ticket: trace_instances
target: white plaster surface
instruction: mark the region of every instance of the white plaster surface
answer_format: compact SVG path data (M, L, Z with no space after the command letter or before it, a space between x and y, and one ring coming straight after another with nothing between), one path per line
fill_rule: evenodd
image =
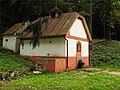
M20 54L23 55L38 56L65 56L65 42L64 38L49 38L45 39L40 39L40 45L33 49L32 43L30 46L30 40L24 40L24 45L23 48L21 44L20 48ZM51 40L51 44L50 42Z
M16 49L16 36L10 35L6 35L8 36L3 36L3 47L14 51L15 53ZM7 38L8 41L6 41Z
M87 37L86 33L84 29L85 29L81 20L80 19L76 19L71 28L70 29L70 34L71 36L75 36L81 38L87 39Z

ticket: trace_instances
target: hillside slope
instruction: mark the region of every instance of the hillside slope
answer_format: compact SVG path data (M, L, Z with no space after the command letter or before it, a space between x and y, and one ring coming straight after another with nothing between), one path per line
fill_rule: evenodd
M29 69L33 68L33 66L31 62L22 58L23 57L18 56L14 53L11 51L0 47L0 75L1 73L4 74L8 74L9 72L9 74L14 72L14 74L21 74L25 72L27 71L25 70L31 70Z
M116 41L112 40L113 41L105 41L93 44L93 49L91 51L91 55L90 53L91 57L91 65L94 66L103 66L104 64L104 67L111 67L120 69L120 41Z

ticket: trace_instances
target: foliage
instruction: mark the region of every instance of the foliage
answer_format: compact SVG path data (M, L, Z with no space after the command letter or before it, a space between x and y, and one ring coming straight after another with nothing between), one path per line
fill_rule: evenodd
M48 18L49 17L45 17L43 18L39 18L39 20L35 23L31 25L28 27L30 29L27 31L32 32L33 32L33 36L32 34L33 38L30 43L34 44L33 45L33 48L40 44L40 39L42 35L42 31L41 28L43 24L46 26L45 29L47 28Z
M106 73L94 73L88 74L82 73L78 71L71 71L69 72L65 72L57 74L51 73L44 73L36 75L32 74L28 74L17 80L11 82L4 87L4 90L8 90L9 88L9 90L20 89L40 90L114 90L112 89L117 90L119 90L120 86L119 87L120 80L120 76L108 74Z
M119 17L120 19L119 15L120 11L119 10L120 5L118 0L100 0L96 1L96 2L93 9L94 14L93 14L94 16L93 21L94 21L93 25L94 23L93 27L97 30L93 32L95 33L96 31L96 33L100 32L101 34L101 31L103 35L102 36L108 40L112 39L111 38L111 32L114 31L115 31L115 27L116 27L120 26L120 25L116 26L115 24L119 22L120 21ZM94 27L97 25L98 27ZM99 30L98 26L99 28L100 26L100 30ZM102 28L102 32L101 30ZM97 21L97 24L96 23Z
M103 36L110 36L105 33L109 33L109 31L116 30L118 31L116 32L120 32L119 30L120 24L119 25L120 19L120 12L119 8L120 6L120 2L119 0L24 0L0 0L0 6L1 4L0 13L0 39L2 35L1 34L13 25L13 24L18 23L24 22L28 20L32 21L42 16L46 16L50 14L50 10L56 5L64 12L76 11L78 12L85 17L87 21L89 26L92 24L93 26L93 28L91 32L93 32L94 36L95 37L99 37L99 36L103 38ZM93 24L91 21L93 15ZM118 34L117 37L119 37L120 38ZM37 32L37 31L38 30L34 31ZM105 34L105 35L103 34L104 32ZM92 3L90 2L92 1Z
M0 6L1 4L0 13L0 39L1 37L1 33L2 33L12 26L13 24L18 23L24 22L28 20L32 21L36 19L41 16L45 16L48 15L51 8L54 7L55 3L56 0L24 0L26 1L22 0L0 0Z
M94 66L102 66L106 65L111 66L115 68L119 68L120 70L120 42L118 41L104 41L106 42L96 43L98 44L93 44L93 50L91 50L91 55L90 53L91 57L91 65Z

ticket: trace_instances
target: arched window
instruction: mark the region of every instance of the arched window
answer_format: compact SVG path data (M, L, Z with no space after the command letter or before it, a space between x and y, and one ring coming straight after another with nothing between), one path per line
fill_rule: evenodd
M77 45L77 52L81 52L81 46L80 41Z

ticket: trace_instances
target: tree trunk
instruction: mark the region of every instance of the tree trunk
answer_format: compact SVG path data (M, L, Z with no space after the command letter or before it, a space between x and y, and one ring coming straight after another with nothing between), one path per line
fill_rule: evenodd
M0 29L0 46L2 46L2 31Z
M107 37L106 35L106 40L112 40L111 35L111 30L109 28L106 33Z

